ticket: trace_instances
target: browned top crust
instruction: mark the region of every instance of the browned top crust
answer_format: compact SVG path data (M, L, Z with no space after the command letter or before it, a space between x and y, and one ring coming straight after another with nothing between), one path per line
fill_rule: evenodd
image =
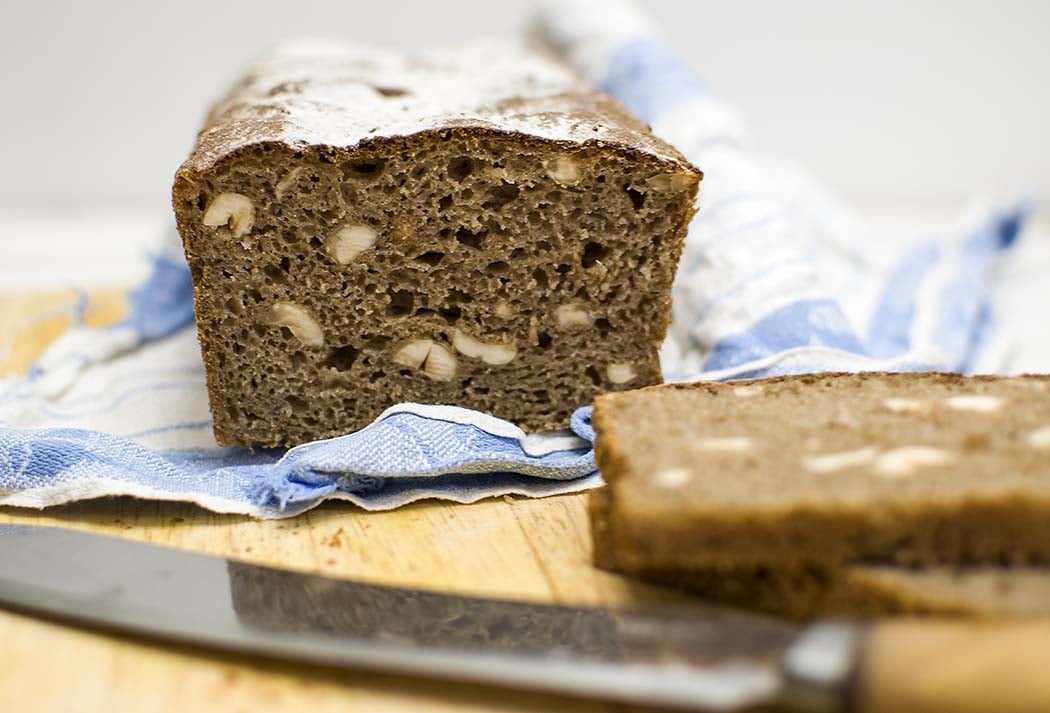
M678 151L658 138L614 100L593 90L585 81L551 55L515 40L477 42L455 48L405 53L364 46L311 40L283 44L262 58L230 93L213 107L183 171L204 172L235 152L265 144L278 144L297 150L320 146L352 151L381 139L456 128L513 133L570 145L604 145L644 152L684 170L700 174Z

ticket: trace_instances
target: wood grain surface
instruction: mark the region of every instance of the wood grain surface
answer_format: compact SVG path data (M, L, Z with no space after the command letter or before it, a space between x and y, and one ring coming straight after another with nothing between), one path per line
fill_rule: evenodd
M81 529L327 575L450 592L562 603L636 603L674 600L678 595L597 570L590 565L591 548L584 494L537 500L504 497L466 506L427 502L384 513L366 513L344 503L327 504L292 520L256 521L238 516L217 515L190 506L123 499L104 499L42 511L0 508L0 522L51 525ZM618 706L522 692L268 662L134 640L74 628L0 611L0 711L69 712L302 711L591 711L626 710ZM24 370L69 323L62 309L76 303L72 293L0 295L0 377ZM86 317L94 325L118 320L125 307L122 292L114 290L91 294Z

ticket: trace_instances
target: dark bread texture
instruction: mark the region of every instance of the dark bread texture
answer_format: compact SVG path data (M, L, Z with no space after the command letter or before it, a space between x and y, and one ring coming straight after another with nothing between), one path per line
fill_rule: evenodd
M830 613L1050 614L1050 569L1037 566L1050 560L1050 376L967 377L945 374L819 374L742 382L670 385L598 397L595 408L596 458L609 487L591 499L597 564L765 610L800 616Z
M589 495L596 566L656 583L689 590L701 596L773 614L799 619L828 616L928 615L978 617L1050 616L1050 567L1040 566L961 565L913 568L890 564L853 564L838 566L750 567L648 566L633 559L629 565L617 559L616 516L611 507L607 488Z
M191 155L176 176L172 200L194 279L197 319L218 443L274 447L334 436L364 426L387 407L398 402L451 403L488 411L532 430L563 427L571 411L603 391L660 383L658 351L669 321L670 289L701 173L613 101L591 90L568 69L539 51L503 42L407 56L368 48L312 43L287 46L264 60L212 111Z

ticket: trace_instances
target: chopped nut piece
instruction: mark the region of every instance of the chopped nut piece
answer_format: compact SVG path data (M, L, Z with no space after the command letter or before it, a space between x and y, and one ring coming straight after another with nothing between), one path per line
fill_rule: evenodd
M479 358L487 364L496 365L507 364L515 358L517 351L513 345L504 344L496 342L484 342L458 329L453 332L453 347L459 352L469 357Z
M897 478L909 475L919 468L945 465L955 460L955 454L942 449L925 446L908 446L890 450L878 457L874 465L875 471L880 475L890 478Z
M629 382L636 378L637 372L633 364L627 363L615 363L607 366L606 370L606 374L609 380L615 384L620 384Z
M962 394L947 398L945 402L951 409L984 413L994 413L999 411L1004 404L1004 399L995 396L974 394Z
M377 233L369 226L357 224L343 226L329 237L327 243L327 249L330 256L341 265L346 265L356 259L359 255L373 246L377 239Z
M817 473L826 473L869 464L877 457L878 450L872 446L860 449L806 457L802 462L804 469Z
M204 226L213 227L228 226L233 237L238 238L248 234L252 229L254 222L254 207L250 199L239 193L220 193L212 201L205 212L202 221Z
M278 200L281 200L288 189L292 187L303 170L303 166L299 166L292 169L275 184L275 194Z
M590 312L581 305L574 303L559 306L555 311L555 315L558 323L562 328L587 327L593 326L593 317Z
M394 353L392 358L394 362L412 368L420 368L426 359L434 343L429 339L414 339L402 344Z
M443 381L451 380L455 376L457 364L455 356L445 347L429 339L413 339L401 344L394 353L392 359L397 363L415 369L422 368L425 375L434 380Z
M704 438L697 441L696 445L700 450L716 452L743 452L751 449L752 445L749 437L714 437L712 438Z
M564 185L575 185L581 178L578 166L574 160L566 156L561 156L546 162L545 167L547 170L548 176L558 183Z
M1027 440L1030 446L1039 449L1050 449L1050 426L1043 427L1029 433Z
M439 344L434 344L431 348L424 363L423 368L425 374L433 380L440 381L447 381L453 379L456 373L457 361L455 356L445 347Z
M896 413L913 412L921 412L927 410L929 406L928 402L922 400L896 397L890 397L883 400L884 406L889 410Z
M322 347L325 341L322 329L310 313L302 306L294 303L284 302L278 302L270 307L267 313L263 315L263 322L268 325L286 327L301 341L304 346L313 347Z
M650 177L646 182L651 188L661 191L681 191L687 189L691 184L691 175L683 173L667 173Z
M653 483L661 487L673 489L683 486L692 479L692 473L688 468L680 467L675 467L662 470L657 472L653 477Z

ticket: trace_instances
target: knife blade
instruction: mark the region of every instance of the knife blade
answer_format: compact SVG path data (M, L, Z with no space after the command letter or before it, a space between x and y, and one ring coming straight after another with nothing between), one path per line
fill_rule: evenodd
M860 630L849 624L825 623L806 627L713 605L646 609L610 609L540 604L458 596L328 578L72 530L40 526L0 525L0 606L69 623L208 648L318 664L540 690L614 701L713 711L730 711L771 702L813 712L844 708Z

